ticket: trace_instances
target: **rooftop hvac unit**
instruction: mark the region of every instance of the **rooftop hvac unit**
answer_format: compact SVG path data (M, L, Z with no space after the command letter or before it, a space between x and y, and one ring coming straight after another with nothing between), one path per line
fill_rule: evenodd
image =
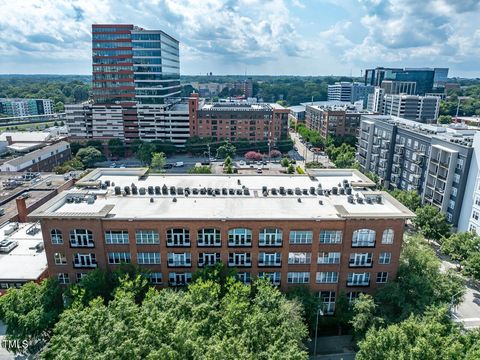
M237 189L236 191L236 195L242 195L242 189Z
M275 188L273 188L271 189L272 195L277 195L278 193L277 189Z
M221 191L219 188L215 188L214 190L214 194L216 195L220 195Z
M96 199L92 196L87 196L86 199L87 204L94 204L95 200Z
M320 195L324 195L324 190L320 188L318 189L317 190L317 194Z
M168 187L164 184L162 187L162 194L164 195L168 195Z
M294 193L293 189L287 189L287 194L290 195L294 195Z
M248 188L244 188L246 189L243 189L244 195L250 195L250 192Z
M262 188L262 192L268 192L268 190L267 186L263 186Z
M73 201L74 201L72 197L67 197L66 200L67 203L73 203Z
M155 186L155 194L157 195L161 195L161 188L159 186Z
M193 187L192 192L194 195L198 195L199 191L198 188L194 188Z
M295 195L301 195L301 193L302 193L300 188L296 187L298 188L295 188Z
M316 191L315 193L315 188L314 187L310 187L310 193L311 195L315 195Z
M349 195L348 198L348 202L353 204L354 202L354 196L353 195Z
M149 195L153 195L154 194L154 190L153 186L148 186L148 193Z
M170 189L170 194L172 195L176 195L176 188L173 186L171 186Z
M17 222L13 222L15 223L10 223L5 229L4 231L4 235L8 235L12 234L15 230L17 230L19 226Z
M226 188L222 188L222 195L227 195L228 193L228 189Z
M110 185L110 180L105 180L105 183L108 188Z
M229 190L229 195L234 195L235 194L235 190L231 188Z
M345 194L345 190L343 187L339 189L339 191L340 195L344 195Z
M146 191L144 187L140 187L139 190L139 194L141 195L145 195L146 193Z
M279 193L282 195L285 195L286 193L285 188L284 187L280 187L279 189Z
M102 190L106 190L108 188L107 184L103 183L102 183L100 187L101 187Z
M126 195L130 195L130 187L129 186L125 186L124 189L124 191Z
M337 195L338 193L338 188L336 187L332 187L331 191L333 195Z
M201 188L200 190L200 194L203 195L205 195L207 192L206 188Z
M367 204L372 204L373 202L372 198L368 197L366 197L365 200Z
M212 195L213 193L213 189L211 188L207 188L207 193L208 195Z
M178 187L177 190L177 194L179 195L183 195L184 193L184 189L182 187Z
M138 193L138 188L136 186L132 186L131 189L133 195L137 195Z
M348 187L347 189L346 187L346 193L347 195L351 195L352 193L352 188Z
M358 197L357 200L357 201L359 204L363 204L363 198L362 197Z
M8 253L18 246L18 242L7 239L0 241L0 253Z
M303 195L308 195L309 191L308 193L308 189L303 189L302 191Z
M376 202L379 204L383 203L382 202L382 196L381 195L377 195L376 198Z

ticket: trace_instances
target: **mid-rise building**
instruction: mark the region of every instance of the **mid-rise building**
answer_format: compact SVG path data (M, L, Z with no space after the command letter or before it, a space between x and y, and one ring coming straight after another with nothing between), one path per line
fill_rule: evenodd
M210 138L218 140L228 140L233 142L243 140L254 142L265 141L270 141L274 147L277 141L288 140L288 117L290 110L277 104L257 103L245 103L227 102L208 104L204 103L198 96L198 94L192 94L189 100L190 135L205 138Z
M137 139L147 141L158 140L171 142L179 147L183 147L190 134L190 124L188 106L186 102L180 102L171 104L147 104L100 106L88 104L79 104L66 106L67 122L71 138L76 140L89 139L97 139L104 140L114 138L118 138L130 141Z
M459 223L460 217L472 155L472 141L476 130L460 125L451 126L429 125L392 116L366 115L362 117L360 128L357 159L363 172L372 172L378 175L382 184L388 189L414 190L422 196L423 203L435 206L446 215L448 221L456 227Z
M401 81L383 80L380 87L383 89L385 94L401 94L414 95L416 92L416 84L418 84L414 81Z
M434 80L435 70L430 68L392 68L376 67L378 68L365 70L365 76L364 81L365 85L369 85L381 87L384 80L398 81L403 82L416 82L416 90L415 94L419 95L423 95L426 93L431 93L433 88Z
M93 98L96 104L125 104L129 105L133 103L154 104L162 104L170 97L180 96L179 42L169 35L160 30L148 30L132 25L110 24L93 24L92 29L93 88L92 86Z
M328 101L338 101L349 102L353 103L359 101L366 101L367 97L369 93L373 92L374 87L370 85L365 85L361 83L355 82L338 82L332 85L328 85Z
M348 102L337 102L330 101L326 102L317 102L312 104L306 103L305 122L308 129L318 131L323 138L327 138L329 136L341 136L350 135L355 136L360 123L361 116L368 113L368 111L360 110Z
M386 192L368 190L375 184L355 170L322 170L306 176L190 175L148 175L146 169L96 169L77 183L78 189L63 192L30 214L30 218L40 221L45 242L49 273L63 284L75 283L95 268L115 270L122 263L131 263L149 271L150 283L160 286L180 286L190 283L194 271L221 261L229 268L236 269L238 278L247 283L257 276L267 277L284 291L302 285L318 293L325 304L325 314L333 313L336 301L343 292L352 300L363 292L370 293L396 277L405 221L414 215Z
M48 99L10 99L2 98L0 101L0 114L4 114L9 115L13 117L20 117L36 115L47 115L54 114L54 105L52 100Z
M436 96L428 96L408 95L402 94L396 95L390 94L386 94L383 99L383 106L382 115L391 115L425 123L435 123L438 117L440 106L440 98Z

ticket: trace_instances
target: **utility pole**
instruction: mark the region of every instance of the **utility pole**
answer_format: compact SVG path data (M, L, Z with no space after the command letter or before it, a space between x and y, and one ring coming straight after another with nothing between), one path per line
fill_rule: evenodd
M318 294L318 304L316 318L315 334L314 347L314 355L313 353L314 359L316 359L317 351L317 347L318 329L319 315L323 316L324 314L322 310L320 308L320 291Z

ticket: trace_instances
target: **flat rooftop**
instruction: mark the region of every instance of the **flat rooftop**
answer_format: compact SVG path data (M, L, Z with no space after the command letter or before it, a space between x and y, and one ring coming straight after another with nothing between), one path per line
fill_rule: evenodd
M43 245L43 239L41 229L39 223L19 223L19 228L9 235L5 235L5 230L14 223L6 223L0 227L0 242L4 240L10 240L19 244L8 253L0 253L0 282L22 282L39 279L47 268L47 260Z
M377 192L370 189L372 183L356 170L319 170L307 175L202 175L146 174L146 169L97 169L78 182L76 188L63 192L30 214L30 218L102 218L116 220L152 219L161 220L190 220L197 219L210 220L215 219L228 220L307 220L361 218L409 218L414 215L405 207L385 192Z

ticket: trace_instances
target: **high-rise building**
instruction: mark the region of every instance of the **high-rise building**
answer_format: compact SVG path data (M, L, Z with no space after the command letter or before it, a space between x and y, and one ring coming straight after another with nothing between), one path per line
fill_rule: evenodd
M199 175L148 174L146 169L96 169L77 183L78 189L65 191L31 213L29 218L41 221L50 276L65 284L76 282L93 269L115 270L122 263L131 263L146 270L152 284L160 286L181 286L190 283L194 271L221 261L228 268L235 269L240 280L247 283L255 277L267 277L284 291L302 285L318 293L325 305L324 314L333 314L336 300L344 292L351 301L362 292L371 293L396 278L405 222L413 213L386 192L366 190L376 184L355 170L320 170L304 176ZM93 195L92 188L102 189Z
M464 125L456 124L452 126L429 125L392 116L378 115L366 115L362 117L358 140L358 154L357 158L362 172L372 172L378 175L382 184L387 188L405 190L414 190L422 196L423 203L435 206L442 212L446 214L447 220L456 227L460 222L464 198L467 194L466 189L467 178L469 174L473 151L472 147L473 137L477 131ZM468 193L469 201L472 201L472 192Z
M96 104L130 104L136 103L149 104L162 104L170 97L180 96L179 42L169 35L159 30L148 30L132 25L107 25L93 24L92 29L93 90L93 97Z
M435 70L428 68L388 68L378 67L374 69L367 69L365 72L365 76L364 81L365 85L372 85L381 87L384 80L407 82L416 82L416 90L415 94L419 95L423 95L427 93L431 93L433 88Z
M388 94L403 94L414 95L416 92L416 82L414 81L401 81L383 80L381 86L381 87L387 95Z
M383 109L382 114L387 115L392 115L403 118L417 121L425 123L432 123L436 122L439 112L440 102L440 98L436 96L429 96L407 95L400 94L398 95L386 94L383 99Z

